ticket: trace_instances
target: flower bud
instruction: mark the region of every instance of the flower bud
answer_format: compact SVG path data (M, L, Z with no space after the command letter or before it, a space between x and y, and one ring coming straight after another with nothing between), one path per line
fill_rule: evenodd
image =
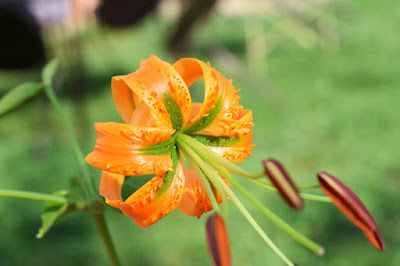
M206 225L207 236L207 240L210 252L216 266L231 266L231 258L229 241L227 232L224 221L218 214L214 214L208 218Z
M286 170L282 165L282 164L277 161L273 159L269 159L263 161L265 172L268 176L281 195L290 206L297 210L303 209L304 205L302 198L301 198L297 189Z
M317 174L319 181L320 187L327 196L331 198L333 202L342 213L352 222L362 230L369 240L378 250L383 251L385 248L384 242L379 230L374 220L364 205L355 193L333 176L325 172L320 172Z

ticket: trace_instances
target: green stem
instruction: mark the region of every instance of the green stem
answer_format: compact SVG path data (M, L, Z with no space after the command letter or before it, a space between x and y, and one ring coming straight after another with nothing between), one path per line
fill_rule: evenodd
M7 197L21 198L28 199L44 201L49 202L59 203L64 204L62 203L67 203L66 199L62 197L53 195L45 194L33 192L20 191L12 190L0 190L0 196Z
M206 174L210 178L211 182L215 183L219 182L223 188L225 192L231 199L240 211L253 227L256 231L266 243L286 264L290 266L295 266L280 250L265 233L254 219L240 201L235 195L226 183L220 178L214 176L215 171L210 168L203 160L204 155L199 153L186 144L186 142L178 137L177 140L178 144L182 150L184 150Z
M328 197L324 196L316 195L305 193L299 193L303 199L311 200L315 201L332 203L331 202L333 201ZM272 185L267 184L263 182L259 182L262 180L250 180L250 181L259 186L266 189L271 191L278 192L277 188Z
M61 116L71 141L79 165L81 169L84 180L84 185L82 186L85 193L88 199L95 194L92 181L84 159L83 153L81 149L76 135L72 124L65 112L54 92L50 85L44 86L45 91L53 105Z
M198 152L203 154L213 160L220 165L226 168L232 172L244 177L251 179L257 179L265 175L264 171L261 172L256 174L247 172L247 171L230 162L213 151L211 149L200 142L184 134L180 134L179 137L188 144L193 147L195 147Z
M207 179L204 175L202 171L197 165L198 164L194 163L190 156L186 153L186 151L181 148L182 151L189 162L189 163L191 167L196 173L200 180L203 185L203 186L210 201L214 211L215 211L220 214L221 214L221 212L217 202L215 196Z
M103 213L101 214L93 215L94 218L98 229L104 243L111 262L111 266L119 266L120 264L115 248L111 239L111 237L106 223L104 218L104 214Z
M318 185L298 185L300 186L296 186L299 190L303 190L314 189L318 189L321 187Z

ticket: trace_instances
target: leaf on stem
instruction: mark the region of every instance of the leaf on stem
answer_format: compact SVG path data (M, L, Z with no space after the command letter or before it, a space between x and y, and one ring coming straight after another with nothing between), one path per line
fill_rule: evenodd
M64 190L54 193L54 195L65 198L65 203L57 202L46 202L45 208L41 216L42 224L36 237L41 238L47 233L58 219L63 216L71 212L81 210L85 210L87 211L84 193L82 189L82 181L76 177L72 177L69 181L69 190Z
M268 176L281 195L289 205L293 208L297 210L301 210L304 206L303 200L300 196L298 190L291 179L288 173L285 169L282 164L277 161L273 159L269 159L263 161L265 172Z
M39 83L30 82L26 82L19 85L13 89L12 89L0 99L0 117L1 117L19 107L31 99L35 96L42 90L43 86Z
M50 229L59 218L72 211L75 210L75 205L68 203L47 202L45 206L45 208L41 216L42 224L42 225L39 229L38 234L35 236L38 238L42 238ZM53 194L59 196L60 196L64 197L68 195L68 191L60 191Z
M59 60L56 58L54 58L47 63L43 69L42 73L42 77L43 83L46 87L51 88L52 86L52 82L53 78L56 73L59 64Z
M218 214L214 214L208 218L206 225L207 237L208 246L213 259L216 266L231 266L231 258L229 241L227 232L225 224L222 218Z
M385 249L385 245L379 229L374 220L362 202L354 192L333 176L325 172L320 172L317 174L320 186L324 193L331 198L333 202L342 213L352 222L361 229L369 240L378 250L382 251Z

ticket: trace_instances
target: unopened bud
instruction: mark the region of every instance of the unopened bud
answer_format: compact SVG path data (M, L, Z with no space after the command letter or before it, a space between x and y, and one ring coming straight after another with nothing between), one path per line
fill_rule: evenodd
M297 210L303 209L304 205L303 199L301 198L297 189L290 177L288 173L285 169L282 164L277 161L273 159L263 160L265 171L268 176L281 195L290 206Z

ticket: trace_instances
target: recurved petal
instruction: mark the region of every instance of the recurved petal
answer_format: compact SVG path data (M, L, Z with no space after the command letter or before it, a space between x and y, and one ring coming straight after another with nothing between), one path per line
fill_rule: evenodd
M174 210L181 200L183 192L185 180L181 162L179 163L175 172L168 172L164 175L159 174L155 176L138 190L133 193L130 197L123 201L121 195L121 189L125 179L124 175L115 174L104 171L103 172L100 184L100 194L104 197L107 204L121 210L125 215L130 217L139 227L144 228L149 227Z
M222 218L218 214L214 214L208 218L206 225L208 246L214 262L216 266L231 266L231 255L228 235L226 227L224 222Z
M171 129L166 129L134 126L129 124L111 123L96 123L95 128L98 136L96 142L94 151L89 154L85 159L87 163L99 169L118 174L129 175L143 175L164 172L172 169L171 151L173 148L173 143L170 139L174 131Z
M211 109L215 107L215 104L219 95L219 88L217 83L216 78L211 67L209 63L205 63L199 60L191 58L185 58L180 60L173 64L173 66L177 71L183 79L188 87L189 87L196 81L201 78L204 78L205 94L203 104L197 114L190 119L190 122L193 123L199 120L207 115Z
M238 94L240 90L236 90L232 83L232 80L227 80L221 73L214 69L213 69L219 88L220 96L221 98L220 109L214 120L205 127L194 134L200 134L216 136L237 136L245 134L251 131L253 124L252 120L253 120L252 112L249 110L243 110L243 106L239 105L239 98Z
M198 120L197 120L199 113L201 113L206 103L201 104L197 103L193 104L192 110L189 118L189 122L185 127L184 131L190 134L195 134L215 136L238 136L248 133L253 125L252 118L252 112L248 110L243 110L243 106L239 105L239 98L238 94L239 90L236 90L232 83L232 80L227 80L221 73L214 69L212 69L212 74L216 81L216 86L219 88L216 91L217 97L212 107L207 111L207 115Z
M152 55L148 60L143 60L140 65L138 70L130 74L121 76L116 76L112 78L112 90L116 106L123 120L127 123L144 126L159 126L163 125L170 128L173 127L177 130L186 122L189 116L190 112L191 101L189 92L184 81L173 67L169 64Z
M331 198L333 202L342 213L351 221L362 230L369 240L378 250L382 251L385 249L385 245L379 229L374 220L365 206L355 193L340 181L331 175L325 172L319 172L317 176L318 176L320 187L327 196Z

